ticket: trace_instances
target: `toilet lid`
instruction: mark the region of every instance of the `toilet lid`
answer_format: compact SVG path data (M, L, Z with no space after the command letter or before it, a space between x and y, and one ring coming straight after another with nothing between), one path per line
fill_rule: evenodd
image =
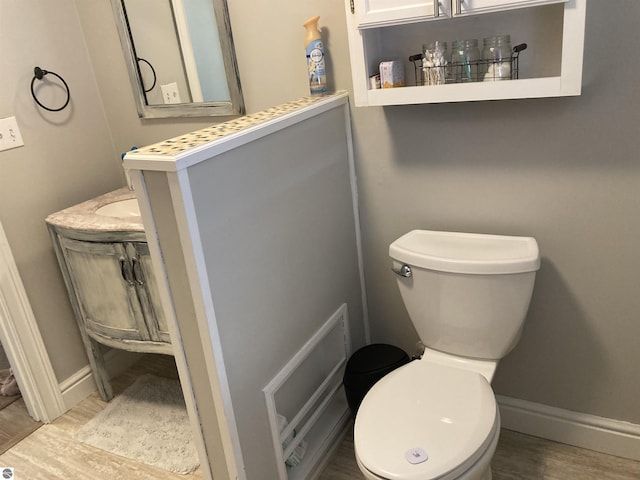
M357 413L354 430L354 443L356 454L361 464L374 474L386 479L419 480L444 478L467 469L481 456L492 439L497 409L492 389L486 379L478 373L440 365L431 364L426 361L414 361L389 374L375 384L365 397Z

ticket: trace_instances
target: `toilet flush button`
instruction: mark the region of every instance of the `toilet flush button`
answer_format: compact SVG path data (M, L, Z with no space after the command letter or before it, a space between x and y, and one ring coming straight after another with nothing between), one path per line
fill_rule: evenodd
M405 457L409 463L414 464L419 464L424 462L428 459L428 455L424 449L420 448L412 448L405 453Z

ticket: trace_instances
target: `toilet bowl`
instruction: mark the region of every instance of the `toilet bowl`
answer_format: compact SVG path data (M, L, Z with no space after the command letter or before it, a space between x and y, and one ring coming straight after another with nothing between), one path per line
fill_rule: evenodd
M372 480L400 479L404 480L451 479L490 480L489 465L499 437L500 419L493 392L485 377L477 372L433 363L423 357L392 372L375 384L365 397L357 414L354 429L354 441L356 460L365 477Z
M426 349L422 357L386 375L370 389L360 405L354 424L354 446L357 463L365 478L373 480L491 480L490 463L499 438L500 418L491 383L498 361L515 346L520 336L533 289L533 282L540 263L537 244L534 238L413 230L391 244L390 251L402 298L412 321Z

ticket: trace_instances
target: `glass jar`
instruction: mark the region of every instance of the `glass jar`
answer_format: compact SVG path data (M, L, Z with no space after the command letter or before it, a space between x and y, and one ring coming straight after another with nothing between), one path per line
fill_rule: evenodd
M442 41L437 40L429 44L423 45L423 85L444 85L447 81L448 65L450 61L447 50L447 43Z
M484 38L483 45L482 57L486 65L484 75L484 81L504 80L512 78L512 52L510 35L499 35L490 37Z
M481 76L480 67L481 56L478 46L478 41L475 39L470 39L466 40L457 40L453 42L452 53L452 78L455 83L474 82L478 81Z

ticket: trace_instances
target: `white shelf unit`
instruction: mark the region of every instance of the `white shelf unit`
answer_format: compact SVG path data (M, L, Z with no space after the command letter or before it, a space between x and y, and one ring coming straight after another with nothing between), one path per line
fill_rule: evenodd
M311 477L329 443L335 441L349 417L349 408L342 385L345 365L351 351L348 326L347 304L342 304L337 310L266 386L263 390L265 397L271 430L274 449L278 462L280 480L303 480ZM286 466L285 462L302 442L306 442L306 451L300 463L293 466ZM277 415L283 416L288 420L288 424L281 432Z
M579 95L581 91L586 0L571 0L566 2L514 8L477 15L467 13L449 18L370 28L358 28L356 15L352 13L348 0L346 9L355 102L356 106L374 106L549 97ZM430 86L416 86L414 79L414 64L408 61L409 56L420 52L423 44L436 40L446 41L451 49L453 39L478 38L481 50L483 37L510 33L513 46L525 42L529 47L520 54L520 74L518 80L511 80ZM401 60L405 66L406 87L379 89L370 89L369 77L377 73L380 61Z

